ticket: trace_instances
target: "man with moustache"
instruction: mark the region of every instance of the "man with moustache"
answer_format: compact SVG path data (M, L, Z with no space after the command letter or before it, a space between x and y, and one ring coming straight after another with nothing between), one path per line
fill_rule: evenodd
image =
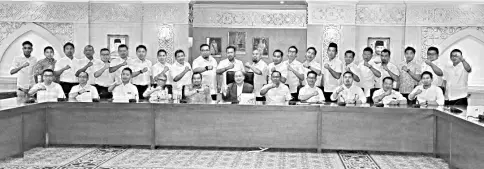
M228 46L226 49L226 51L227 59L221 60L217 67L216 73L222 76L222 84L220 85L221 89L223 89L227 87L226 80L226 72L229 71L235 71L233 72L240 71L245 72L245 68L244 67L243 62L235 58L235 54L236 48L233 46Z
M48 46L44 48L44 54L45 58L38 61L33 68L34 74L34 79L36 83L39 83L43 81L41 77L44 70L48 69L52 69L53 71L56 61L54 58L54 49L50 46Z
M192 78L192 83L186 86L185 87L185 94L187 99L187 103L202 104L206 104L210 102L211 101L210 92L210 87L207 85L202 84L203 78L203 76L199 73L193 73Z
M273 62L268 65L268 70L270 71L269 76L270 81L268 82L270 85L272 78L272 72L277 71L279 72L279 79L281 83L286 83L287 79L288 71L287 64L282 64L283 58L283 53L281 50L277 49L273 52L273 59L272 57Z
M336 43L330 43L328 46L327 52L329 60L324 63L323 76L324 90L325 100L330 100L330 97L339 85L339 80L341 76L342 72L342 62L336 57L338 52L338 47Z
M325 101L324 95L321 89L316 86L317 77L317 73L313 71L309 71L306 76L307 84L300 89L299 94L299 100L307 102L320 102L320 103Z
M173 91L174 95L179 96L181 96L183 86L191 84L192 71L192 67L189 63L185 61L185 54L183 50L176 50L174 56L175 54L175 62L172 66L171 75L172 78L173 76Z
M193 73L200 73L202 76L202 84L210 87L210 94L214 95L217 91L217 83L216 74L217 74L216 70L217 66L218 65L216 60L210 55L210 52L209 45L203 43L200 47L200 51L201 55L194 60L192 64L193 68Z
M415 60L414 61L415 53L415 49L412 47L407 47L405 50L405 62L400 64L399 66L400 70L399 91L405 98L409 99L408 96L415 86L417 86L420 80L421 70L421 66L417 64Z
M356 86L359 86L360 78L360 71L358 67L354 62L355 52L351 51L353 50L348 50L345 52L344 61L345 59L345 64L343 64L343 66L342 71L349 72L351 72L352 73L354 77L353 78L354 82L352 83ZM341 83L343 84L344 82L343 78L339 78L341 79Z
M431 46L433 47L429 47L427 51L427 58L421 66L421 69L424 73L424 71L428 71L432 73L433 78L432 83L433 84L437 86L444 86L443 83L443 67L439 62L438 60L439 56L439 49L435 47Z
M240 101L240 97L242 93L253 93L254 89L252 85L244 82L245 77L244 72L243 72L239 70L235 72L234 78L234 82L229 84L228 84L226 88L222 88L222 96L224 101L233 102L238 102Z
M261 89L260 94L261 95L266 97L266 104L269 105L287 105L290 100L292 99L291 94L288 87L285 84L281 83L281 73L278 71L275 71L271 72L271 79L272 83L267 84Z
M84 54L86 57L82 59L79 60L79 65L86 65L76 71L76 77L78 77L81 72L85 72L89 74L89 76L87 84L92 85L96 84L95 83L95 79L94 75L96 70L94 66L95 65L103 64L103 62L99 59L94 58L93 56L95 52L94 49L94 47L90 45L87 45L84 49Z
M16 75L17 77L17 96L26 96L27 93L31 87L35 84L33 68L36 63L37 63L37 59L35 57L31 56L31 54L33 50L33 46L31 42L27 41L26 41L22 43L23 56L19 56L14 58L12 65L11 63L10 74L12 75Z
M336 90L331 96L331 100L336 101L339 103L354 104L361 104L366 103L367 99L362 89L354 84L354 79L355 75L351 72L348 71L343 74L343 85L339 86Z
M397 66L392 63L390 63L390 57L391 53L388 49L384 49L381 53L381 67L379 71L381 72L381 76L380 79L384 79L386 77L391 77L393 80L393 88L395 88L396 89L399 77L399 71ZM379 80L376 87L381 89L383 80Z
M321 64L314 60L317 53L317 51L314 47L310 47L306 49L305 62L304 60L303 65L304 71L303 72L305 76L305 79L307 79L307 76L310 71L314 71L317 75L315 83L316 86L321 86L322 73L321 68ZM308 80L304 81L303 85L307 85L307 81Z
M119 58L116 58L112 60L110 64L109 73L113 73L116 81L120 82L121 75L121 71L129 65L131 65L131 63L132 59L128 56L128 46L124 45L126 44L122 44L118 46L118 49L117 53L119 54Z
M55 69L55 74L59 76L60 76L59 83L62 87L63 91L66 92L65 95L68 96L68 92L70 91L72 87L78 84L78 80L75 74L80 66L79 63L80 63L79 59L78 59L74 57L75 49L74 44L73 44L69 42L64 45L64 52L66 56L67 57L63 57L56 62Z
M256 93L256 97L261 97L260 92L261 88L266 84L267 84L268 68L267 64L263 61L261 61L261 55L260 51L257 49L252 51L252 64L248 62L246 62L245 67L249 69L248 72L253 72L254 74L254 93Z
M393 78L388 76L388 77L383 78L383 82L382 88L375 91L372 100L373 98L374 103L381 103L385 105L403 105L407 104L407 99L400 93L394 90L393 91L393 86L394 82Z
M173 79L171 75L171 69L172 65L171 64L166 62L167 58L167 53L164 49L160 49L157 53L157 60L158 62L153 65L151 69L152 70L151 73L150 78L154 80L152 80L152 85L155 80L153 79L161 74L165 74L167 78L166 77L165 85L170 85L173 83Z
M94 67L95 72L94 73L95 80L94 80L95 85L94 85L99 93L100 97L100 98L105 99L112 98L112 94L108 91L108 87L115 82L115 78L113 73L109 73L110 59L110 53L109 49L105 48L104 48L100 50L100 52L101 62L96 62L93 67Z
M363 62L361 62L358 66L359 71L360 69L360 87L363 89L368 101L370 98L370 90L375 87L375 79L379 79L381 77L381 73L379 70L379 66L374 62L376 61L372 58L373 56L373 51L370 47L366 47L365 49L364 47L362 58L363 58Z
M450 54L450 59L452 63L447 65L444 69L444 78L446 86L446 93L445 91L446 98L445 105L462 105L467 106L468 104L467 95L468 97L468 79L469 73L473 71L470 65L462 55L462 51L458 49L453 49Z
M291 91L291 95L296 101L298 98L297 89L301 84L302 81L304 81L304 76L303 71L304 71L302 63L296 60L297 56L298 50L295 46L290 46L288 49L288 60L285 61L281 64L285 64L288 70L287 79L285 83L289 85L290 93Z
M133 70L132 77L132 84L134 84L137 88L140 99L144 99L143 94L151 84L151 71L152 63L151 61L146 59L147 48L143 45L138 45L136 49L137 58L132 60L131 65L128 66Z

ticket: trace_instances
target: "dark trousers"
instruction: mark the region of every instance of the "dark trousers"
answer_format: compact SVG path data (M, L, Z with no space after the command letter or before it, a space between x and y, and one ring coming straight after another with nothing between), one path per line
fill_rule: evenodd
M331 98L331 94L332 96L333 92L323 92L323 94L325 98L325 102L335 102L337 101L332 101Z
M108 87L106 87L95 84L94 86L97 90L101 99L108 99L112 98L112 93L108 92Z
M453 100L445 100L444 106L445 105L452 106L456 105L467 106L468 104L468 99L466 98L459 98L461 99Z
M63 82L62 81L58 84L60 84L62 88L64 93L65 93L67 99L69 97L69 93L72 87L76 85L78 85L78 83L75 83Z
M135 85L138 91L139 100L140 99L145 99L143 96L143 94L147 89L149 86L150 85Z

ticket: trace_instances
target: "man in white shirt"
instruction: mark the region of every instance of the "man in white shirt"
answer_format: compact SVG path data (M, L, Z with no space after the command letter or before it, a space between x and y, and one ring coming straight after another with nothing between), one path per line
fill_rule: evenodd
M152 63L151 61L146 59L146 55L147 51L146 47L143 45L139 45L136 49L137 58L132 60L131 65L127 65L133 70L132 79L132 84L133 84L137 87L138 91L138 96L140 96L140 99L144 99L143 94L146 90L151 84L151 71Z
M400 64L399 67L401 72L399 78L399 92L403 94L402 95L408 99L408 96L410 93L420 81L421 69L421 65L417 64L415 60L414 61L415 53L415 49L412 47L407 47L405 50L405 62Z
M108 91L108 87L115 82L115 78L113 73L109 73L110 59L110 53L109 49L105 48L104 48L100 50L101 62L95 62L97 63L93 65L95 71L94 73L95 81L95 85L94 85L99 93L100 97L100 98L105 99L112 98L112 94Z
M167 78L166 74L162 73L160 73L154 77L154 81L156 82L156 87L150 87L143 93L143 97L148 98L150 102L168 102L171 98L172 100L171 94L168 88L165 86L167 81Z
M352 50L347 50L345 53L345 58L344 56L345 64L343 64L342 71L345 72L350 72L352 73L354 77L353 78L354 82L352 82L353 85L358 86L359 86L360 78L360 71L358 67L354 62L355 52L351 51ZM341 84L344 84L344 80L343 78L339 78L341 79Z
M22 43L23 56L15 57L12 64L11 63L10 74L12 75L16 75L17 77L17 96L20 97L25 96L30 88L35 84L33 68L36 63L37 63L37 59L35 57L31 56L31 54L33 50L33 46L31 42L27 41L26 41Z
M444 105L444 103L445 97L444 97L442 89L432 83L433 79L433 74L430 72L426 71L421 74L421 82L422 84L417 86L409 95L409 100L413 100L417 99L417 103L421 105L428 106L426 105L440 106Z
M280 82L285 83L286 83L288 74L288 71L287 64L282 64L283 59L283 55L284 55L282 51L278 49L277 49L273 52L273 56L272 58L273 62L268 65L269 74L269 81L268 83L270 84L272 79L271 74L272 76L272 72L276 71L280 72L280 76L279 78Z
M266 61L261 61L261 54L259 50L255 48L252 53L252 64L248 62L246 62L245 67L249 69L248 72L253 72L254 74L254 92L256 95L256 97L261 97L260 92L261 88L266 84L267 84L267 77L269 73L268 66L265 62Z
M317 53L317 50L313 47L308 47L306 51L305 60L303 63L305 79L306 79L309 72L312 71L316 72L317 74L317 78L315 84L317 87L322 86L321 81L322 77L321 64L318 62L314 60ZM305 85L307 81L304 81L303 85Z
M433 84L437 86L444 86L443 83L443 69L442 65L438 62L439 54L439 49L435 47L431 46L433 47L429 47L427 51L427 59L422 64L421 71L428 71L432 73L433 74L433 78L432 83Z
M324 90L325 100L330 101L330 97L339 85L339 80L342 74L342 62L336 57L338 52L338 47L336 43L330 43L327 50L328 57L328 61L323 62L324 66L323 72L323 76Z
M210 55L210 50L208 45L203 43L200 47L201 56L200 56L193 61L193 73L201 73L202 75L202 84L205 85L209 86L211 95L215 95L216 94L217 86L216 71L217 65L218 65L216 60Z
M403 105L407 104L407 99L401 94L393 89L394 80L390 77L384 77L382 84L383 82L382 88L375 91L372 99L374 103L381 103L385 105Z
M43 82L35 84L29 91L28 94L31 95L37 94L36 97L37 97L37 101L38 103L47 102L56 102L60 99L64 99L65 98L65 94L61 86L57 83L53 82L54 78L54 71L51 69L47 69L43 71Z
M297 56L298 50L295 46L290 46L288 49L288 60L284 61L285 62L281 63L287 65L288 72L287 77L286 84L288 84L292 97L296 100L298 100L297 88L299 87L304 80L304 75L303 73L304 71L302 63L296 60Z
M396 89L397 87L397 81L399 78L399 70L397 66L390 62L390 58L391 52L387 49L383 49L381 53L381 64L380 69L381 75L380 80L377 81L377 84L376 87L381 89L383 80L385 77L390 77L395 80L394 81L393 88Z
M220 85L221 89L223 89L227 87L227 83L226 74L227 71L235 71L233 72L240 71L245 72L245 69L243 64L241 60L235 59L236 56L235 55L236 48L233 46L228 46L226 49L226 51L227 59L222 60L218 65L216 70L217 74L221 75L222 80L222 84Z
M94 65L104 64L103 63L100 59L93 58L95 57L93 56L95 52L94 49L94 47L90 45L88 45L84 48L84 52L85 58L78 60L79 62L79 66L85 65L83 67L76 71L75 75L76 75L77 78L81 72L85 72L89 74L90 77L89 78L87 84L94 85L95 83L95 76L94 76L96 69L96 68Z
M125 68L132 64L132 60L128 55L128 46L124 45L126 44L122 44L118 46L118 50L119 58L116 58L112 60L110 64L109 73L113 73L115 80L116 81L120 82L121 80L121 71Z
M366 47L365 49L364 47L362 58L363 58L363 62L361 62L358 66L359 71L360 69L360 86L364 91L368 102L371 98L370 97L370 90L375 87L375 79L379 79L381 76L381 72L377 69L379 69L373 58L373 51L370 47Z
M134 85L130 82L132 77L132 70L129 68L124 68L121 72L121 81L117 81L108 88L108 92L112 92L113 96L113 102L126 102L124 103L131 102L138 102L139 100L139 93L135 85Z
M79 68L80 67L79 63L80 63L79 59L78 59L74 57L75 49L74 44L73 44L69 42L64 45L64 52L66 56L58 60L55 65L55 75L60 76L59 83L62 87L64 92L68 97L68 93L72 87L78 84L78 80L75 74Z
M320 103L325 101L324 95L322 91L319 87L316 86L317 77L317 73L313 71L309 71L306 76L307 84L308 85L306 85L300 89L299 94L299 100L305 102L320 102Z
M87 83L89 80L89 74L86 72L82 72L78 74L78 77L79 85L72 87L70 92L69 93L69 99L74 100L78 102L93 102L93 100L95 100L99 101L100 98L97 89L93 86Z
M339 86L336 90L331 96L331 100L336 101L339 103L354 104L361 104L366 103L367 99L362 89L354 84L354 79L355 75L350 71L348 71L343 74L343 85Z
M446 93L445 91L446 98L445 105L468 105L468 99L467 101L468 91L468 77L472 70L470 64L463 58L462 53L459 49L453 49L450 54L450 59L452 62L452 64L447 65L444 70L444 78L446 86Z
M176 51L175 52L175 62L172 66L171 73L171 77L173 77L173 91L174 95L179 96L181 96L182 92L182 86L186 85L191 84L192 71L192 67L189 63L185 61L185 54L183 50L178 50Z
M173 79L171 75L171 69L172 65L171 64L166 62L167 54L167 53L164 49L160 49L157 53L157 62L152 66L151 71L151 79L161 74L165 74L167 78L166 83L167 85L171 85L173 83ZM154 80L151 81L154 82Z
M266 97L266 104L269 105L287 105L290 100L292 99L291 94L288 87L280 81L281 77L281 73L277 71L273 71L271 75L271 77L272 83L270 83L266 85L262 88L260 93L261 95Z

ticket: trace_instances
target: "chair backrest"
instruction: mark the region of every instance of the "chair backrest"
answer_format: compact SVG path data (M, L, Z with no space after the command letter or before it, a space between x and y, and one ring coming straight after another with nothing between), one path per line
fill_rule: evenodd
M172 90L173 92L173 88L171 84L166 84L165 87L166 88L168 89L168 94L173 94ZM157 86L157 84L155 84L152 86L156 88Z
M442 91L444 96L445 96L445 87L441 86L438 87L441 88Z
M373 100L373 95L376 90L381 89L379 88L371 88L370 91L370 99L366 102L370 103L374 103Z
M185 85L182 86L182 92L181 90L182 96L182 98L180 99L185 100L186 99L185 92Z
M254 85L254 73L252 72L248 72L244 73L245 78L244 81L246 83L250 83L248 84ZM227 71L226 74L226 84L229 84L235 82L234 78L235 74L235 72L233 71Z

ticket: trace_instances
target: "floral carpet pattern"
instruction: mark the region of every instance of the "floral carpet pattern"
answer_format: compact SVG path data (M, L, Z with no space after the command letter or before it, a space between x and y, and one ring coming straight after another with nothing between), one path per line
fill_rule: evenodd
M50 147L46 148L35 148L25 152L23 158L11 158L0 161L0 169L444 169L449 168L447 163L441 159L435 158L429 155L415 154L387 153L371 153L363 151L326 151L322 153L317 153L312 151L278 150L256 151L231 149L227 150L213 149L191 149L183 148L179 149L167 148L155 149L107 147L102 148L90 147Z

